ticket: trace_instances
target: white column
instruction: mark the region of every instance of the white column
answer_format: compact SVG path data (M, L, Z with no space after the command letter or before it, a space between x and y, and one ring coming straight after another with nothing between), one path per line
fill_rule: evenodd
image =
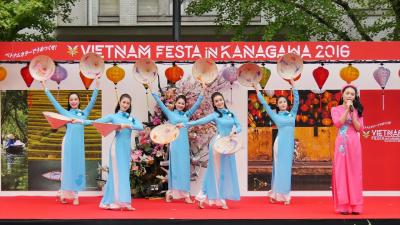
M128 26L135 25L137 22L137 0L120 0L120 25L124 26Z

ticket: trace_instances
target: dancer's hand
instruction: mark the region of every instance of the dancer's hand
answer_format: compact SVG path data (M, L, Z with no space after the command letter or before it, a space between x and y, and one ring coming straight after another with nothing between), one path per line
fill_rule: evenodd
M295 82L293 78L289 80L289 82L292 87L292 90L295 86Z
M97 75L95 78L95 88L98 89L99 89L100 85L100 79L101 75Z
M205 82L201 82L202 89L201 90L201 94L204 95L207 88L207 84L206 86Z
M42 81L40 82L43 88L46 89L47 87L45 83L45 81Z
M74 117L71 121L71 123L75 124L76 123L82 123L84 122L80 119L76 119Z
M127 124L120 124L120 129L123 130L121 129L131 128L131 125Z
M259 91L258 85L254 83L252 85L253 87L256 91L257 94Z

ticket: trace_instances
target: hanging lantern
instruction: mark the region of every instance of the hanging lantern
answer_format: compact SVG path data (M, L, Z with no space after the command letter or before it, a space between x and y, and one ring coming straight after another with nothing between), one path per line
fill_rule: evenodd
M267 68L266 69L263 65L261 68L260 66L261 70L262 77L259 83L262 89L264 89L269 80L271 75L271 71Z
M114 63L113 67L108 68L106 72L106 75L109 80L114 83L115 92L118 100L117 83L123 79L124 79L125 75L125 71L115 63Z
M88 90L94 79L89 78L83 75L81 71L80 73L80 77L82 81L82 83L83 83L86 90ZM89 102L89 98L88 93L86 97L87 101L88 102Z
M56 65L54 74L49 78L54 81L58 84L57 100L58 98L60 89L60 85L61 81L65 80L67 77L68 76L67 71L65 68L59 65Z
M231 93L230 98L231 102L230 100L231 104L233 100L232 99L233 84L238 78L238 67L237 69L233 63L229 66L224 68L221 75L222 75L223 78L230 83L230 87Z
M84 85L86 90L88 90L94 79L89 78L85 76L80 72L80 77L82 81L82 82Z
M237 76L238 72L238 68L235 67L233 63L229 66L224 68L222 72L222 77L232 85L237 79L238 78Z
M318 93L319 97L319 101L320 105L319 107L320 109L322 108L321 99L321 95L322 89L325 83L329 76L329 72L325 67L324 69L323 64L321 64L321 66L313 70L313 76L319 88L320 93Z
M2 81L6 78L7 74L7 70L3 67L0 67L0 81Z
M28 88L29 88L34 80L34 79L31 75L29 71L29 65L26 65L26 66L22 68L20 72L22 77Z
M322 90L323 87L325 83L329 76L329 71L325 68L323 67L323 63L321 66L313 70L313 76L320 90Z
M30 88L31 85L34 80L34 79L30 73L29 68L29 64L28 64L20 70L21 75L28 88ZM28 99L28 107L29 109L32 105L32 94L33 93L29 92Z
M106 74L108 79L114 83L114 85L118 85L116 84L123 79L124 79L125 75L125 73L124 69L123 69L116 64L114 64L114 66L107 69Z
M168 81L169 82L174 85L177 81L181 80L182 76L183 78L184 73L183 69L175 64L174 62L173 65L173 66L166 69L165 74L166 77Z
M384 90L388 81L388 80L390 76L390 70L386 68L383 67L383 63L382 66L375 70L373 74L374 78L378 84L379 84L382 89L382 109L384 112Z
M59 85L60 85L61 81L65 80L66 79L68 75L67 70L63 67L59 65L56 65L55 71L53 75L52 75L50 79L54 81Z
M354 67L350 64L348 66L341 69L340 73L340 77L349 84L353 81L357 79L358 78L360 73L358 69Z

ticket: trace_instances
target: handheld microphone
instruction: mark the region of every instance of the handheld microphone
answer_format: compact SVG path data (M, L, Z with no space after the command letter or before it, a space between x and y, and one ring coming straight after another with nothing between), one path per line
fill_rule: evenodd
M350 105L350 111L353 112L354 110L354 109L353 105Z

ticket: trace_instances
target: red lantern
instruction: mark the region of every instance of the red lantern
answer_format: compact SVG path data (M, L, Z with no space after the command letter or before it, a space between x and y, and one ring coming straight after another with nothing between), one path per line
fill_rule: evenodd
M178 66L174 64L173 65L173 66L168 68L165 72L165 73L167 80L173 84L174 84L178 81L183 77L184 73L183 69Z
M94 79L86 78L88 77L84 76L80 71L80 77L84 85L86 90L88 90Z
M34 80L34 79L30 73L29 70L29 65L26 65L26 66L22 68L20 72L22 77L28 88L29 88Z
M329 71L323 67L321 66L313 70L313 76L320 90L322 89L329 75Z

